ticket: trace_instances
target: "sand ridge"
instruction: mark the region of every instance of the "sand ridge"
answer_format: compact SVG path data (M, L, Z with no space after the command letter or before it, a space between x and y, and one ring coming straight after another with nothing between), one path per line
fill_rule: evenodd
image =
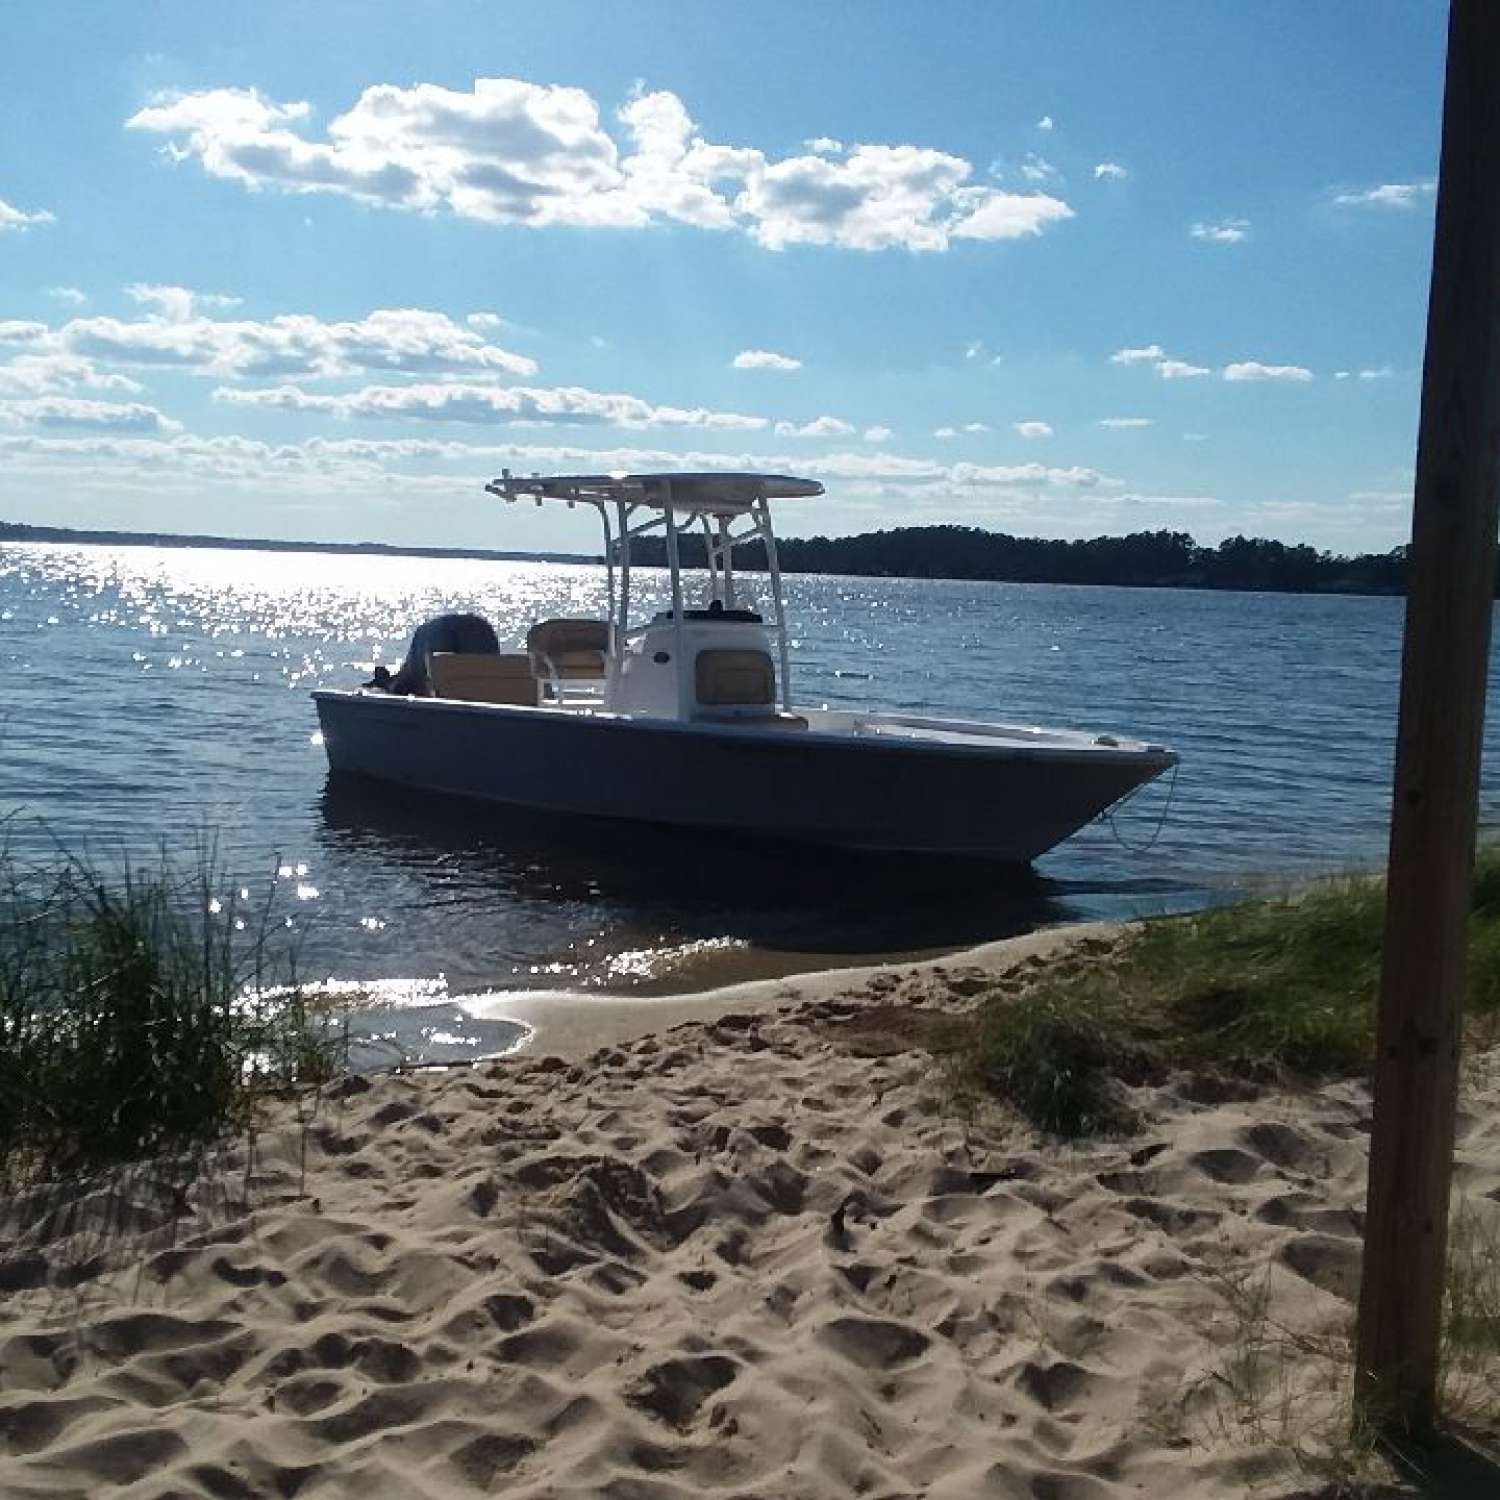
M1271 1435L1250 1437L1225 1414L1221 1369L1239 1317L1227 1289L1271 1276L1280 1312L1313 1336L1347 1327L1357 1276L1369 1103L1360 1086L1273 1097L1181 1079L1137 1095L1147 1123L1136 1137L1073 1148L1047 1144L999 1111L969 1121L954 1113L928 1058L901 1048L850 1044L871 1009L961 1007L997 966L958 962L890 971L621 1042L582 1060L525 1056L458 1071L342 1080L301 1132L289 1118L185 1186L159 1170L11 1202L0 1221L0 1495L146 1497L592 1495L648 1500L694 1497L1097 1497L1315 1493L1319 1487ZM1500 1199L1500 1089L1491 1073L1471 1078L1460 1128L1459 1186L1478 1202Z

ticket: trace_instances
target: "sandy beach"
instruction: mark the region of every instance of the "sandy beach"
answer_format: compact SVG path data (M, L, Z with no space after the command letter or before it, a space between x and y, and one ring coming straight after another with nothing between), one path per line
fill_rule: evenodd
M0 1494L10 1497L470 1496L759 1497L1038 1497L1042 1500L1321 1493L1358 1270L1370 1099L1361 1085L1271 1094L1186 1076L1134 1093L1143 1124L1132 1137L1071 1147L1047 1142L1000 1109L958 1113L931 1056L912 1047L930 1015L962 1008L993 982L1015 984L1061 946L1108 943L1107 930L1041 933L933 963L839 972L630 1007L588 1000L522 1017L541 1029L527 1052L467 1069L341 1080L304 1120L286 1110L193 1178L162 1164L13 1201L0 1221ZM1459 1124L1457 1191L1491 1210L1500 1196L1500 1071L1476 1063L1468 1073Z

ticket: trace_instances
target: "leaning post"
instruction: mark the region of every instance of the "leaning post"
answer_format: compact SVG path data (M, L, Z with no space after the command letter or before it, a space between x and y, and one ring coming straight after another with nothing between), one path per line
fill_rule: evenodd
M1432 273L1423 376L1393 801L1363 1275L1359 1308L1355 1394L1357 1412L1389 1437L1430 1438L1436 1418L1436 1392L1479 772L1494 592L1500 404L1500 4L1495 0L1452 0Z

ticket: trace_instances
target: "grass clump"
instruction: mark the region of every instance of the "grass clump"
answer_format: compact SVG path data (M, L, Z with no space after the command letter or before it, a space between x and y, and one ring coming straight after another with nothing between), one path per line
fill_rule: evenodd
M1288 896L1247 902L1141 924L1111 946L1096 944L1047 964L987 996L951 1051L960 1087L1000 1095L1040 1128L1064 1137L1104 1133L1130 1124L1121 1086L1176 1068L1214 1074L1240 1082L1319 1081L1365 1073L1373 1057L1385 903L1384 884L1371 878L1328 880ZM1485 850L1476 865L1470 936L1470 1009L1493 1032L1500 1015L1500 850Z
M1131 1049L1116 1016L1105 1008L1081 1006L1060 989L1044 986L1018 996L1002 1006L986 1007L971 1042L970 1066L984 1089L1005 1098L1037 1127L1066 1138L1128 1129L1133 1121L1115 1080L1119 1065Z
M48 868L24 868L0 853L0 1188L14 1188L164 1152L200 1146L248 1124L257 1099L271 1090L317 1083L338 1066L339 1041L294 985L271 989L264 915L253 925L240 915L240 899L214 895L221 883L208 857L186 878L166 865L146 873L128 868L109 876L81 859L66 857Z

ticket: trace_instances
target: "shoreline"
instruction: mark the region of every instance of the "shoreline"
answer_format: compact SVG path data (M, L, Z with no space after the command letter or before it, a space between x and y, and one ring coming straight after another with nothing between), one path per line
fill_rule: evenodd
M1089 939L1110 939L1128 924L1106 920L1062 924L930 957L807 971L779 977L744 980L689 993L635 996L562 990L484 992L455 998L454 1003L478 1020L508 1022L525 1027L529 1033L504 1058L554 1056L577 1062L600 1049L636 1041L683 1025L710 1024L729 1014L767 1015L784 1008L830 1000L843 992L910 981L940 983L957 971L966 986L1001 976L1031 959L1045 960Z

